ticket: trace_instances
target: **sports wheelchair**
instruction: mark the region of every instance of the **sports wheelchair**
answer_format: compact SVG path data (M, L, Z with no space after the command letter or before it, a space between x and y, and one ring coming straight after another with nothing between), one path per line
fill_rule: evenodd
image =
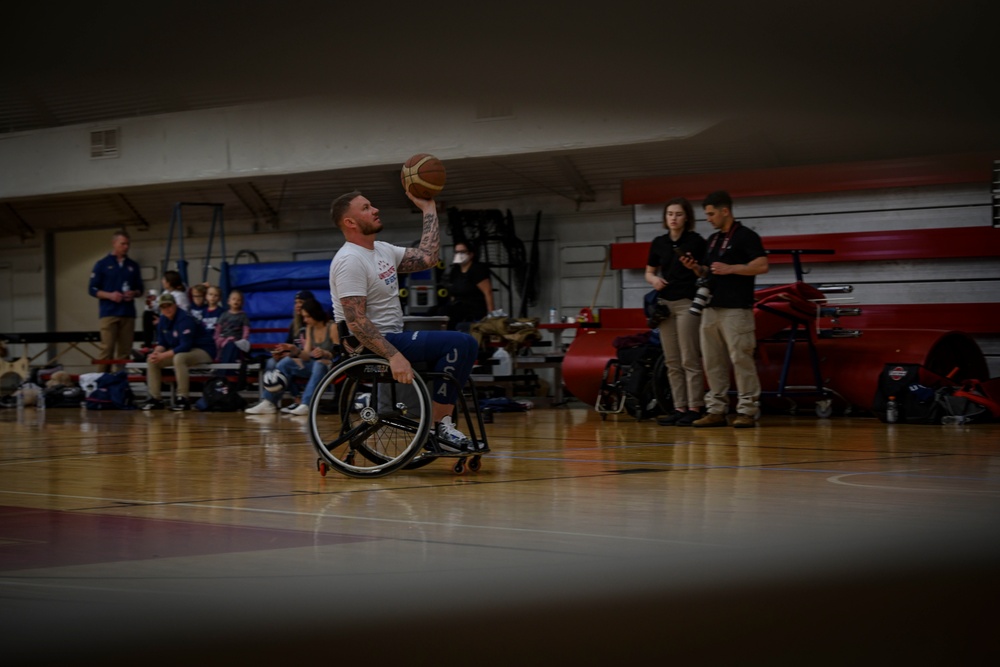
M480 471L482 455L489 451L483 420L472 379L462 388L451 374L428 370L425 365L415 363L413 384L403 384L394 380L387 359L351 345L357 343L340 323L341 339L340 359L322 379L310 403L309 424L312 443L318 455L317 468L323 477L331 468L351 477L370 478L385 476L401 469L410 470L420 468L441 457L458 458L451 468L457 474ZM452 383L458 397L452 419L471 439L475 448L469 451L451 452L442 447L433 428L432 400L427 384L436 380Z

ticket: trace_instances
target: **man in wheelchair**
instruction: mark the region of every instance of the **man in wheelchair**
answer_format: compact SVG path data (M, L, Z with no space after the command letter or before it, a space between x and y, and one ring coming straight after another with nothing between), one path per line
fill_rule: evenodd
M414 375L411 362L426 362L437 372L451 373L461 387L466 384L477 356L478 344L471 335L455 331L403 331L403 316L399 296L398 274L416 272L430 268L438 262L440 244L439 223L435 201L431 199L419 199L406 192L407 196L423 213L423 230L418 248L406 248L375 240L383 228L378 209L357 190L336 198L331 207L331 219L344 235L346 242L332 260L330 270L330 287L335 319L346 323L351 333L366 349L387 359L394 379L399 383L412 384ZM437 441L442 448L455 452L476 451L477 444L456 428L452 418L458 392L452 383L435 380L432 393L432 409Z

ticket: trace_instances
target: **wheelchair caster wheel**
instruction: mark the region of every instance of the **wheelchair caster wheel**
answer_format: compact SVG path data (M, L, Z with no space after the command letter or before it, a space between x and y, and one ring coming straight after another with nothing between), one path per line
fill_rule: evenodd
M465 465L464 460L459 460L453 467L453 472L458 475L462 475L465 471Z
M481 456L475 456L470 459L468 463L468 467L471 472L478 472L481 468Z

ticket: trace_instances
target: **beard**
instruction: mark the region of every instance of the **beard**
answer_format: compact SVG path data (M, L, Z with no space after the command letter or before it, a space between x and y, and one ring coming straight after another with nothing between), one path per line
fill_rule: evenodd
M364 221L359 223L359 228L362 233L367 236L371 236L377 234L383 230L383 226L379 218L369 221Z

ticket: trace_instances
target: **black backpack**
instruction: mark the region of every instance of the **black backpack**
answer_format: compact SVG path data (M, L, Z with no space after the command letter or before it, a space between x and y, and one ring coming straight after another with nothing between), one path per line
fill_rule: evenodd
M621 388L625 398L624 406L627 413L639 420L650 418L660 414L662 410L657 398L654 376L654 371L658 361L662 356L662 348L658 343L646 343L632 347L622 347L618 349L618 358L621 370L620 378Z
M935 391L936 387L927 387L921 375L921 368L920 364L886 363L880 374L872 408L876 416L883 422L889 421L888 414L890 401L894 401L896 414L895 421L899 423L926 424L940 423L943 409Z
M47 408L60 407L74 407L78 408L86 399L85 391L79 385L68 385L58 384L45 389L43 396Z
M203 394L195 406L199 410L214 412L232 412L244 409L248 403L240 394L236 383L224 377L215 377L205 383L203 389Z

